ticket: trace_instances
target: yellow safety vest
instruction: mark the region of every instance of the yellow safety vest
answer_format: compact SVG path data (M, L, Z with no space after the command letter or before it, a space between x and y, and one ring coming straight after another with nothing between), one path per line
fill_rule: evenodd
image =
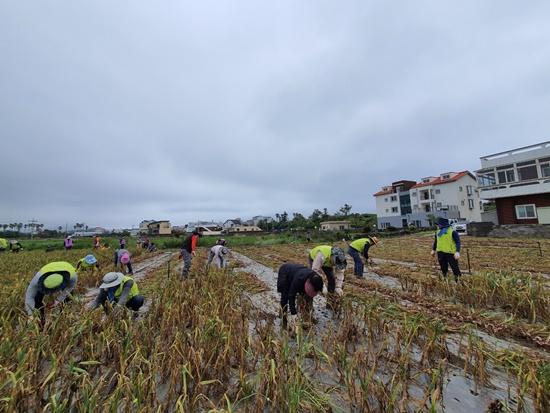
M360 238L350 243L350 246L354 249L361 253L362 253L366 244L370 244L371 243L370 239L366 238Z
M125 283L131 280L133 283L132 287L131 287L128 299L131 299L139 294L139 290L137 284L131 277L125 276L124 276L122 281L118 288L115 292L115 298L118 300L120 297L124 288Z
M436 248L437 252L449 253L452 254L456 253L456 244L452 237L452 233L455 231L450 227L448 227L446 233L440 236L438 230L436 233L437 240L437 244Z
M331 257L332 247L328 245L321 245L323 246L318 246L314 248L310 251L310 256L313 261L316 257L320 251L324 258L323 262L323 266L328 267L332 267L332 263L330 259Z

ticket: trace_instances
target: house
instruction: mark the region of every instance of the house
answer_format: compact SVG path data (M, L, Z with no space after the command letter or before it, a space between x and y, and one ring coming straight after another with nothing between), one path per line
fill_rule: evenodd
M223 230L223 233L233 234L238 233L247 233L258 232L262 232L262 229L256 226L246 225L233 225L233 226Z
M482 199L494 201L496 205L497 219L499 224L550 224L550 140L541 143L481 157L481 169L476 172L480 193Z
M236 226L243 225L243 224L240 218L236 218L234 219L229 219L225 221L222 225L223 229L226 230L232 228Z
M170 221L164 220L162 221L156 221L150 222L147 226L149 235L171 235L172 231Z
M197 222L190 222L186 227L186 232L189 233L193 232L195 230L199 230L202 234L206 236L210 235L215 236L221 235L223 230L222 226L218 223L212 222L206 222L201 221Z
M320 223L320 230L325 231L335 231L348 230L352 227L349 221L325 221Z
M139 232L143 234L148 234L149 232L148 224L149 226L149 224L154 222L154 220L144 220L140 222L139 227Z
M471 172L466 171L460 172L446 172L439 175L422 178L420 182L404 180L398 181L389 186L384 187L378 192L374 194L376 201L378 228L382 229L390 227L403 228L412 225L419 227L428 227L432 225L432 219L439 217L466 220L472 222L477 222L481 221L482 206L475 177Z
M269 224L274 222L274 219L272 217L268 216L255 216L250 220L252 223L252 225L258 226L261 222L265 222L265 223Z

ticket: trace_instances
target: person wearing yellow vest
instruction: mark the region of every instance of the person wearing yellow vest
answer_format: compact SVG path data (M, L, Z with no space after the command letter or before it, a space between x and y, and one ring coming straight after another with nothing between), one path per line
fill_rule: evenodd
M106 302L110 302L119 306L124 306L136 312L144 305L144 297L139 294L139 290L137 284L134 279L119 272L108 272L103 278L103 282L99 288L99 293L91 309L95 309L102 305L107 312Z
M322 245L313 248L310 252L308 257L309 267L311 269L321 276L325 275L327 280L327 290L330 294L335 293L339 295L343 294L344 271L347 265L347 263L344 252L342 249L336 246ZM336 276L334 270L336 268Z
M92 274L94 273L96 269L99 270L99 264L95 256L91 254L88 254L88 255L78 261L77 264L76 269L77 271L81 269L85 271L87 270L91 270Z
M0 238L0 252L3 252L7 250L9 245L8 242L8 240L3 238Z
M461 244L459 234L453 230L449 223L448 219L440 217L438 220L438 230L435 235L434 241L431 253L433 257L437 251L437 256L443 276L447 278L448 268L450 266L453 272L456 281L457 283L461 274L458 262L460 255Z
M47 307L51 308L67 300L70 294L75 287L78 279L76 270L69 262L60 261L50 263L42 267L35 275L31 281L26 291L25 302L26 312L31 315L36 308L40 311L42 321L44 321L45 313L43 300L45 296L59 292L53 304Z
M353 258L354 262L354 275L359 278L363 277L364 268L364 264L361 257L362 254L365 259L367 263L369 258L368 253L371 246L378 244L378 240L375 236L370 236L366 238L360 238L349 243L348 254Z

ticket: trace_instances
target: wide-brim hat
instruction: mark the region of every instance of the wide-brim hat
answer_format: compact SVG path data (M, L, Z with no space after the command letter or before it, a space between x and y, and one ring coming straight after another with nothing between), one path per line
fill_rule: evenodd
M103 278L103 282L100 286L99 288L102 289L106 289L119 285L122 281L124 276L122 273L118 272L108 272Z
M377 237L376 236L372 236L370 237L369 237L375 245L379 243L379 241Z

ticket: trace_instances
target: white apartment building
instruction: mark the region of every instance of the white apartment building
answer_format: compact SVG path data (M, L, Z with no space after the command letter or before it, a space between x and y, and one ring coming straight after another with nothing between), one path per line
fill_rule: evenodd
M430 225L429 216L452 218L458 218L477 222L481 221L482 204L477 187L477 183L474 175L468 171L450 172L443 173L436 177L425 177L418 183L411 181L400 181L386 187L374 195L376 199L378 225L380 229L389 227L402 228L412 224L418 227L425 227Z
M481 222L481 213L483 208L477 187L477 182L475 176L467 170L460 172L450 172L444 173L437 177L431 177L423 178L421 182L412 187L410 191L412 212L415 213L419 212L428 213L443 211L448 211L448 218L460 218L468 221Z

